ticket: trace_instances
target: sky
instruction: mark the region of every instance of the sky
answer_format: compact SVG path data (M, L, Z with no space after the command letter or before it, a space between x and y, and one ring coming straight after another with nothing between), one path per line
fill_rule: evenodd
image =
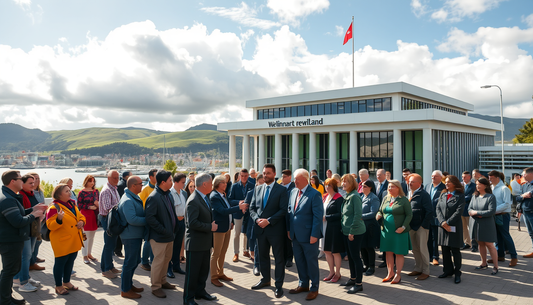
M90 127L138 127L169 131L180 131L201 123L252 120L252 110L245 108L245 100L352 87L352 40L343 46L344 36L354 17L355 85L361 86L402 81L474 104L476 114L500 115L498 88L480 89L484 85L499 85L503 90L504 116L518 118L533 118L533 0L390 0L373 1L351 0L281 0L247 1L207 0L201 2L168 0L148 1L126 0L2 0L0 4L0 123L17 123L29 128L48 130L75 129Z

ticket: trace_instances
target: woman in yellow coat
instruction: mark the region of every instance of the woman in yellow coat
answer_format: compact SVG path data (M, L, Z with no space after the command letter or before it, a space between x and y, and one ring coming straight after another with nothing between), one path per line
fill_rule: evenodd
M79 290L70 281L71 274L78 251L83 247L83 233L82 229L85 224L85 218L74 203L70 198L71 192L67 184L58 184L55 188L52 194L54 201L48 210L46 216L46 224L50 231L50 241L54 252L55 260L53 272L56 287L55 288L56 294L63 295L69 294L68 290Z

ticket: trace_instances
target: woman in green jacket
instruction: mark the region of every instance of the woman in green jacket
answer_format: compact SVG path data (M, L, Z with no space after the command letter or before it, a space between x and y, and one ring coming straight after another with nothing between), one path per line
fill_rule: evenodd
M346 173L341 180L343 189L347 192L342 207L342 220L341 218L342 231L344 235L345 245L349 262L350 270L350 279L340 286L353 286L346 293L353 294L363 290L362 283L363 271L363 267L360 255L361 244L366 228L363 220L362 219L362 202L360 196L357 192L357 184L354 177Z
M379 222L382 218L380 245L380 250L386 254L388 274L383 280L383 282L391 282L391 284L397 284L401 282L401 273L404 263L404 255L407 255L411 247L409 235L409 224L412 218L412 211L410 203L406 197L398 180L390 180L388 187L388 194L383 200L376 217ZM394 273L394 265L396 261L396 275ZM396 256L396 260L394 258L394 253Z

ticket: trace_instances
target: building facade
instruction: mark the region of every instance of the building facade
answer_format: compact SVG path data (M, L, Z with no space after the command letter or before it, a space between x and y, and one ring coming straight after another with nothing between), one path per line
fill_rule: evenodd
M511 145L504 145L504 155L505 175L508 179L507 181L512 180L512 174L517 173L521 174L524 169L533 165L533 144L513 144ZM502 162L501 145L495 146L485 146L479 147L479 169L484 172L495 170L502 171Z
M229 133L229 167L231 176L236 170L236 136L243 137L242 168L254 167L260 169L266 163L275 163L279 177L282 169L305 168L309 170L316 169L323 180L327 168L339 174L354 173L365 167L374 177L376 169L383 168L391 172L395 179L400 179L403 167L423 175L424 181L429 181L433 169L439 169L458 176L464 170L470 170L478 166L478 146L494 146L494 135L500 128L499 124L467 116L469 111L475 110L471 104L434 92L402 82L392 83L253 100L246 102L246 107L253 109L253 121L218 123L218 129Z

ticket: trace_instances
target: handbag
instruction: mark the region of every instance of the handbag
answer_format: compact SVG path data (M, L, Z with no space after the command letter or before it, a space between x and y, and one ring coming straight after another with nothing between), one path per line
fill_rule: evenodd
M42 240L49 241L50 241L50 231L48 227L47 226L46 220L42 222L40 231ZM58 205L54 203L53 205L55 206L56 210L60 211L61 210L59 206Z

